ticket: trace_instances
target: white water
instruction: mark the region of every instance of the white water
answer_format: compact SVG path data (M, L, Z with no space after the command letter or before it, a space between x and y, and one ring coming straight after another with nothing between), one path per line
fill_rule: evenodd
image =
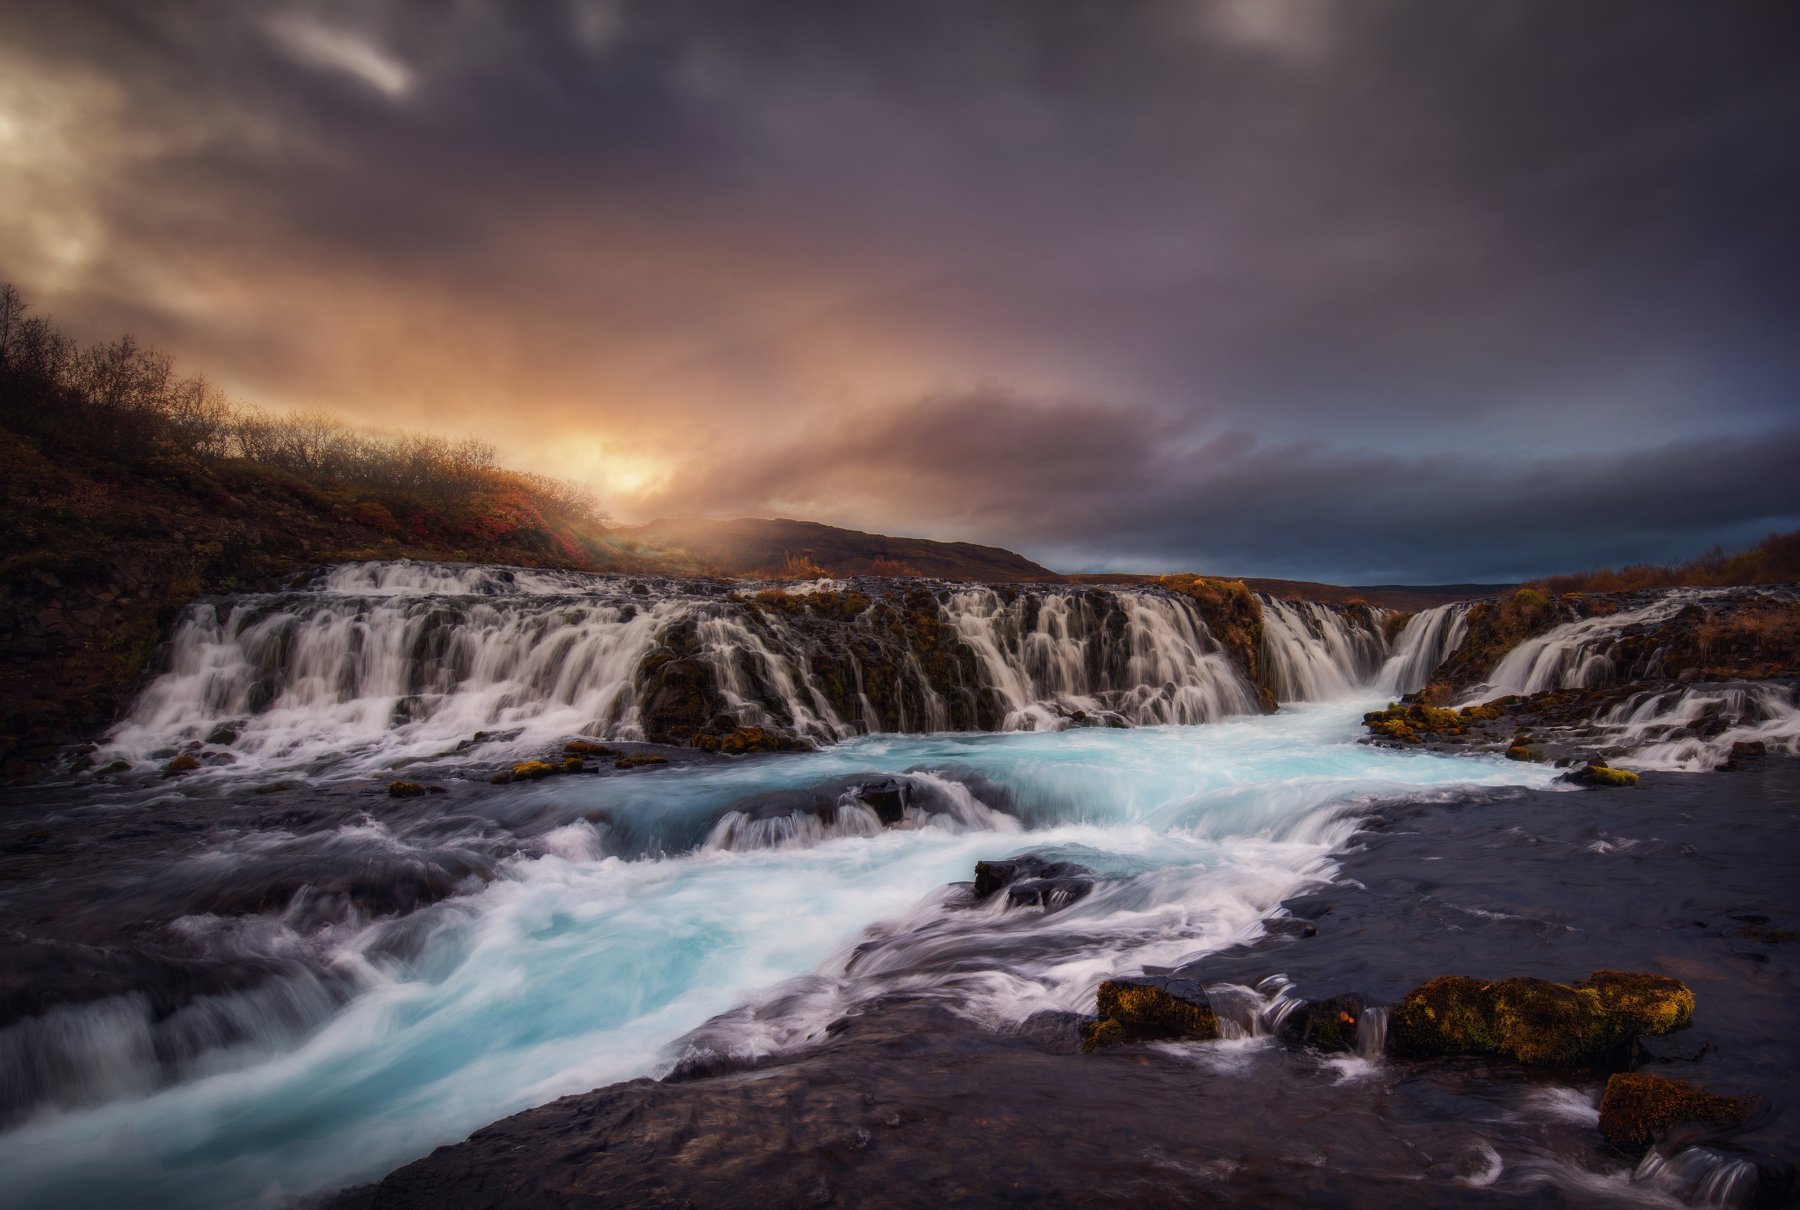
M294 591L199 603L188 609L172 637L164 670L148 685L95 759L153 769L187 746L205 742L212 762L272 775L296 772L360 777L460 750L479 732L511 751L543 748L571 735L643 739L646 662L673 642L687 643L711 671L723 712L742 723L780 727L820 744L881 731L940 731L953 726L945 695L991 695L999 730L1046 730L1102 721L1138 725L1202 723L1258 711L1258 692L1221 649L1191 599L1156 589L1016 591L936 589L938 614L974 653L978 684L933 684L913 647L884 630L873 609L842 625L829 656L849 669L857 700L833 705L818 688L819 626L810 632L780 611L731 598L718 585L481 566L394 562L339 565ZM1280 702L1342 697L1367 682L1385 655L1378 612L1265 600L1264 659ZM887 652L908 690L884 718L865 693L859 642ZM801 596L844 590L843 582L825 581L782 589Z
M1357 715L1370 702L1351 699L1198 727L860 739L814 754L740 761L616 778L569 778L487 791L568 819L535 856L511 860L497 881L403 920L353 930L329 943L361 994L300 1040L285 1035L239 1044L173 1085L154 1088L128 1070L94 1102L46 1110L0 1138L1 1203L23 1206L249 1206L369 1178L506 1113L568 1093L661 1069L686 1050L756 1054L807 1042L850 1005L899 989L937 996L958 1012L1000 1026L1045 1008L1086 1009L1101 978L1150 963L1168 964L1254 936L1278 901L1328 874L1330 852L1352 828L1345 810L1376 797L1473 785L1548 785L1555 772L1529 763L1386 750L1357 743ZM926 805L902 828L738 833L722 823L752 795L877 773L908 774ZM974 861L1028 850L1083 863L1106 876L1091 895L1057 911L962 905L945 884L969 877ZM616 833L671 834L678 824L713 842L672 856L602 857ZM75 1022L103 1046L111 1010L107 1001ZM401 927L425 937L403 962L386 942ZM582 821L599 808L613 821L603 832Z
M1315 701L1346 696L1365 686L1380 668L1387 650L1381 631L1382 611L1367 606L1335 607L1313 602L1292 602L1261 596L1263 631L1262 655L1268 684L1278 702Z
M1450 657L1462 643L1467 633L1469 602L1455 602L1420 612L1409 618L1394 642L1393 649L1376 680L1378 688L1396 697L1422 690L1438 666Z
M1710 771L1725 763L1738 743L1762 744L1767 751L1800 754L1800 708L1793 685L1733 685L1658 689L1635 694L1600 717L1596 723L1609 742L1630 751L1634 767L1685 772Z
M1486 685L1469 695L1470 700L1486 700L1509 694L1527 695L1553 689L1586 688L1610 683L1617 673L1613 650L1615 642L1628 627L1664 622L1690 605L1712 605L1732 597L1733 589L1665 589L1643 605L1611 614L1564 623L1539 636L1525 640L1508 652L1497 664Z

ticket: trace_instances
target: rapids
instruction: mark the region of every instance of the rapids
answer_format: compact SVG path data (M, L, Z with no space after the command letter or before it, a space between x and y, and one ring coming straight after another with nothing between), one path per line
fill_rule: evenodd
M1359 698L1200 726L860 739L819 751L613 778L570 778L518 787L470 787L465 817L486 797L558 820L536 847L502 861L493 881L402 918L336 927L324 939L323 967L354 986L348 998L298 1032L289 1019L200 1056L176 1073L159 1070L147 1014L112 999L65 1012L56 1030L0 1036L0 1053L16 1066L22 1047L61 1046L110 1078L68 1081L0 1136L8 1205L245 1205L368 1179L508 1112L611 1081L664 1071L687 1054L753 1056L806 1043L860 1003L898 992L935 999L995 1029L1015 1026L1042 1009L1081 1010L1105 975L1149 963L1170 963L1256 936L1279 901L1324 877L1358 810L1379 798L1459 785L1548 785L1553 771L1512 762L1387 751L1355 743ZM918 787L911 826L767 829L759 838L729 824L782 797L893 774ZM1102 875L1094 894L1056 912L970 904L955 886L978 861L1028 851L1080 862ZM229 921L195 918L186 928L227 932Z

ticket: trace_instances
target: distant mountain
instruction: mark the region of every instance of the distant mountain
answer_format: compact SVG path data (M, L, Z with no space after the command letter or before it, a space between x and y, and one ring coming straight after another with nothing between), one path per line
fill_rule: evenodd
M614 537L649 548L661 548L668 562L679 563L685 551L694 569L720 575L780 574L784 568L809 562L832 575L916 575L968 581L1059 581L1059 575L1007 549L974 544L872 534L811 522L788 519L740 518L736 519L670 518L612 531Z

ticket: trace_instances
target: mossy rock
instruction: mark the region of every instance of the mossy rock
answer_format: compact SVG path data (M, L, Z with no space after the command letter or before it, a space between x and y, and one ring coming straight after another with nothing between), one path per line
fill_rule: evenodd
M1658 1133L1679 1122L1700 1122L1723 1128L1739 1127L1748 1121L1757 1104L1752 1098L1715 1095L1685 1082L1641 1073L1621 1073L1610 1076L1601 1101L1599 1126L1608 1143L1636 1154L1650 1147Z
M754 752L779 751L782 746L778 738L762 728L753 726L739 726L719 741L717 751L726 755L741 755Z
M428 792L425 786L399 779L390 782L387 791L390 797L399 798L409 798L423 796Z
M1441 976L1408 993L1390 1017L1390 1040L1394 1054L1404 1057L1487 1055L1535 1066L1590 1067L1615 1065L1636 1036L1669 1032L1688 1023L1693 1010L1693 993L1677 980L1649 974L1603 971L1572 985L1531 978L1486 981L1460 976Z
M1214 1040L1219 1036L1217 1017L1198 984L1152 980L1120 979L1103 982L1096 996L1099 1021L1084 1031L1084 1049L1131 1041L1162 1039Z
M1596 788L1618 788L1636 785L1640 776L1634 772L1612 768L1597 764L1590 764L1566 776L1566 780L1581 785Z
M510 772L513 780L534 780L555 774L562 771L561 766L542 760L529 760L512 765Z
M194 755L185 753L175 757L169 761L164 770L165 776L177 776L197 770L200 766L200 761Z
M1693 993L1685 984L1674 978L1644 973L1603 970L1594 972L1578 986L1590 988L1597 992L1602 1006L1616 1017L1634 1034L1665 1034L1684 1027L1690 1023L1695 1004Z
M615 769L623 770L668 764L668 757L657 754L641 754L620 758L614 762Z
M1528 746L1520 744L1513 744L1507 748L1505 755L1508 759L1516 761L1531 761L1536 758Z
M565 756L605 756L609 757L615 755L614 749L606 745L590 741L577 739L567 742L563 749Z

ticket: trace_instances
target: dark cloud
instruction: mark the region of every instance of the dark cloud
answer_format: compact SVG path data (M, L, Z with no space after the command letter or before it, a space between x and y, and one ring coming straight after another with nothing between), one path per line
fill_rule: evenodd
M1685 553L1800 512L1765 450L1784 447L1800 385L1800 234L1790 204L1800 182L1800 8L1639 0L1452 5L1430 0L1176 0L1127 3L570 0L533 4L95 2L0 7L0 266L44 306L89 336L133 328L249 396L282 405L319 401L374 420L481 433L533 468L591 478L624 518L660 511L787 512L899 531L1013 542L1054 563L1457 578Z

